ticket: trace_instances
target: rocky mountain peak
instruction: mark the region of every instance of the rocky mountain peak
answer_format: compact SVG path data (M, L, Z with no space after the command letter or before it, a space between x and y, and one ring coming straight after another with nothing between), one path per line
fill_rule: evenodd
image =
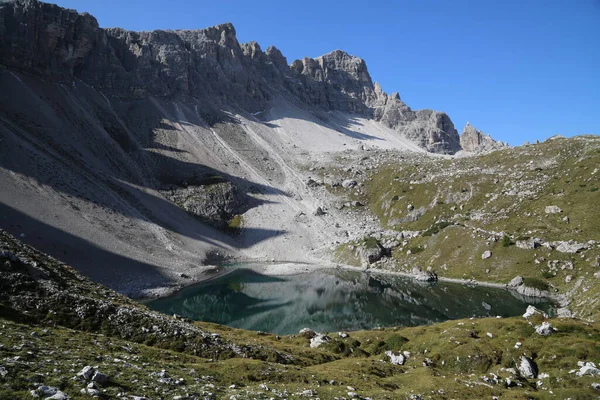
M398 93L386 94L379 84L374 84L364 60L341 50L335 50L318 57L295 60L288 66L286 58L276 47L270 47L264 52L257 42L239 43L234 26L229 22L198 30L134 32L119 28L101 29L95 17L34 0L0 1L0 59L3 66L14 70L39 75L55 81L71 81L76 77L106 94L125 99L142 99L152 95L183 100L195 99L213 108L232 107L254 112L267 109L271 100L280 96L315 111L340 111L375 119L430 151L453 154L461 149L459 138L450 118L446 114L429 110L414 111L402 101ZM464 143L471 149L475 146L494 147L493 142L473 132L468 128Z
M462 149L469 152L483 152L501 149L508 147L505 143L492 139L490 135L486 135L468 122L467 122L460 136L460 144Z

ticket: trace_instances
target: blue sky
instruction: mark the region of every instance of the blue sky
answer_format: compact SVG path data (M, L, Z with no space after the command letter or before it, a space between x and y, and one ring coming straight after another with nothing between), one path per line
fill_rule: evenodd
M264 0L249 1L135 0L57 0L59 5L89 12L97 17L101 27L117 26L132 30L173 29L196 29L231 21L236 28L239 42L256 40L264 50L270 45L277 46L290 61L306 56L315 57L335 49L341 49L365 59L373 80L378 81L386 92L398 91L405 102L414 109L430 108L447 112L460 132L467 121L496 138L514 145L559 134L570 136L583 133L600 134L600 0L470 0L354 1L306 0L299 2Z

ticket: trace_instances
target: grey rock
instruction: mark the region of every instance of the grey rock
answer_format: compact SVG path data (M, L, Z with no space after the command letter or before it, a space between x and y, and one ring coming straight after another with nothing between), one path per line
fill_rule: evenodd
M535 330L537 334L544 336L548 336L556 332L551 323L548 322L544 322L540 325L535 326Z
M83 378L83 379L87 381L91 379L94 374L95 370L93 367L89 366L85 366L78 374L77 372L77 377Z
M94 382L96 382L101 385L106 384L108 381L108 377L104 374L99 371L96 371L92 377L91 380Z
M4 378L8 373L7 369L3 366L0 365L0 377Z
M368 265L380 260L385 254L385 250L378 240L377 242L371 243L364 243L360 245L357 250L359 256L364 265Z
M342 183L342 187L347 188L352 188L358 185L357 181L353 180L344 180Z
M559 207L554 205L550 205L545 207L545 213L550 214L562 213L562 209Z
M299 331L299 333L300 335L310 339L314 338L317 334L316 332L309 328L303 328L303 329Z
M548 315L535 307L531 305L528 305L528 306L525 313L523 315L524 318L528 318L534 315L541 315L545 317Z
M592 382L591 387L596 390L600 390L600 383L593 383Z
M391 364L400 365L404 365L405 361L405 359L404 355L399 353L397 354L391 351L387 351L386 350L385 355L389 357L390 361Z
M328 336L323 334L318 334L310 340L310 347L312 348L316 348L325 343L329 342L332 339Z
M322 216L326 214L326 213L323 209L322 207L317 207L314 213L315 216Z
M515 243L518 248L525 249L534 249L539 247L540 243L534 239L527 239L525 240L517 240Z
M502 142L495 141L490 135L486 135L467 122L460 136L460 144L463 150L470 152L485 152L507 148L509 147Z
M507 286L512 288L517 287L523 284L523 277L519 276L516 276L509 282Z
M538 370L537 366L533 360L525 356L521 356L519 361L518 370L521 376L525 378L529 378L534 379L538 376Z
M600 371L593 362L587 362L582 366L581 366L579 371L576 372L576 375L580 377L585 376L596 376L600 375Z
M431 271L424 271L418 267L414 267L411 271L411 275L412 274L414 279L419 281L428 282L434 282L438 280L437 274L435 272Z
M492 252L488 250L486 250L486 252L485 250L481 256L481 258L485 260L486 259L490 258L492 256Z
M236 214L241 211L242 204L232 183L228 182L214 182L201 185L177 186L173 185L168 189L160 191L164 196L187 212L204 220L220 228L225 227L228 221Z
M277 48L271 46L264 52L256 42L239 44L234 26L227 23L200 30L133 32L118 28L101 29L93 16L35 1L0 2L0 58L5 67L56 81L75 83L78 79L111 97L129 100L143 100L153 96L163 98L194 99L203 105L202 116L211 125L223 121L218 110L221 105L236 106L254 115L263 112L274 98L282 96L317 112L339 111L361 115L378 121L429 151L452 154L462 149L459 135L447 114L427 109L415 111L403 102L397 93L387 94L371 78L364 60L337 49L320 57L292 61L291 66ZM474 135L468 132L464 140L465 146L489 147L494 142L476 131Z
M583 250L587 249L587 245L583 243L571 242L566 242L562 241L564 242L559 242L557 246L556 245L556 250L563 253L576 253L582 250Z
M572 312L567 308L566 307L562 307L562 308L557 309L557 317L562 318L572 318L573 316Z

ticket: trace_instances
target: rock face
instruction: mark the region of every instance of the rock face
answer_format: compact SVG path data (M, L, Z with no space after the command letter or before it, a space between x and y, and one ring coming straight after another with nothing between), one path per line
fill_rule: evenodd
M414 111L402 101L397 93L388 95L371 79L365 61L340 50L336 50L319 57L292 61L291 66L277 48L271 46L264 52L256 42L239 44L234 26L228 23L200 30L133 32L117 28L101 29L93 16L32 0L0 2L0 58L4 67L75 85L77 78L106 95L124 100L143 99L153 96L192 100L202 105L200 112L209 123L218 122L217 110L234 107L253 113L265 110L274 99L281 97L319 111L341 111L373 118L431 152L452 154L460 150L462 142L451 120L445 113L426 109ZM497 148L497 143L476 131L467 130L464 142L469 151Z
M470 152L484 152L502 149L508 147L504 142L496 141L489 136L478 130L473 126L467 123L460 136L460 145L463 150Z

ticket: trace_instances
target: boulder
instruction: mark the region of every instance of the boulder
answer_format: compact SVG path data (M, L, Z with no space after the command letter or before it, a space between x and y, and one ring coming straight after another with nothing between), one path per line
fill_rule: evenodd
M316 348L325 343L329 342L331 339L330 337L324 334L317 334L316 336L311 339L310 346L312 348Z
M548 336L552 334L556 331L553 327L551 323L547 322L544 322L540 325L535 326L535 330L537 334L544 336Z
M108 377L104 374L99 371L96 371L92 377L91 380L94 382L96 382L101 385L106 384L108 381Z
M562 211L562 209L557 206L552 205L550 206L546 206L545 209L545 213L550 214L554 214L563 212Z
M314 213L315 216L321 216L326 214L324 210L323 211L322 207L317 207Z
M402 365L405 363L405 359L404 355L400 353L396 354L391 351L387 351L386 350L385 355L389 357L390 361L391 364L398 365Z
M523 278L520 276L516 276L509 282L507 286L512 288L517 287L523 284Z
M485 250L481 256L481 258L485 260L485 259L489 259L492 255L492 252L488 250L486 250L486 252Z
M352 188L358 185L357 181L348 179L349 180L344 180L342 183L342 187L347 188Z
M574 242L566 242L562 241L564 242L559 242L556 247L556 250L563 253L576 253L587 248L586 244Z
M76 376L82 378L87 381L91 379L94 374L95 371L93 367L89 366L85 366Z
M523 315L524 318L528 318L534 315L541 315L546 318L548 317L548 315L535 307L531 305L528 305L528 306L525 313Z
M537 366L533 360L525 356L521 356L520 361L518 366L518 370L521 376L525 378L529 378L534 379L538 376L538 370Z
M414 267L411 272L415 280L427 282L434 282L438 280L437 274L435 272L431 271L424 271L417 267Z
M316 332L309 328L304 328L299 331L299 335L303 336L309 339L310 339L314 338L317 334Z
M583 366L581 366L579 371L576 372L576 375L580 377L585 376L596 376L600 375L600 371L593 362L585 362Z
M540 243L538 242L534 239L528 239L524 240L519 240L515 241L516 247L523 249L534 249L540 246Z

